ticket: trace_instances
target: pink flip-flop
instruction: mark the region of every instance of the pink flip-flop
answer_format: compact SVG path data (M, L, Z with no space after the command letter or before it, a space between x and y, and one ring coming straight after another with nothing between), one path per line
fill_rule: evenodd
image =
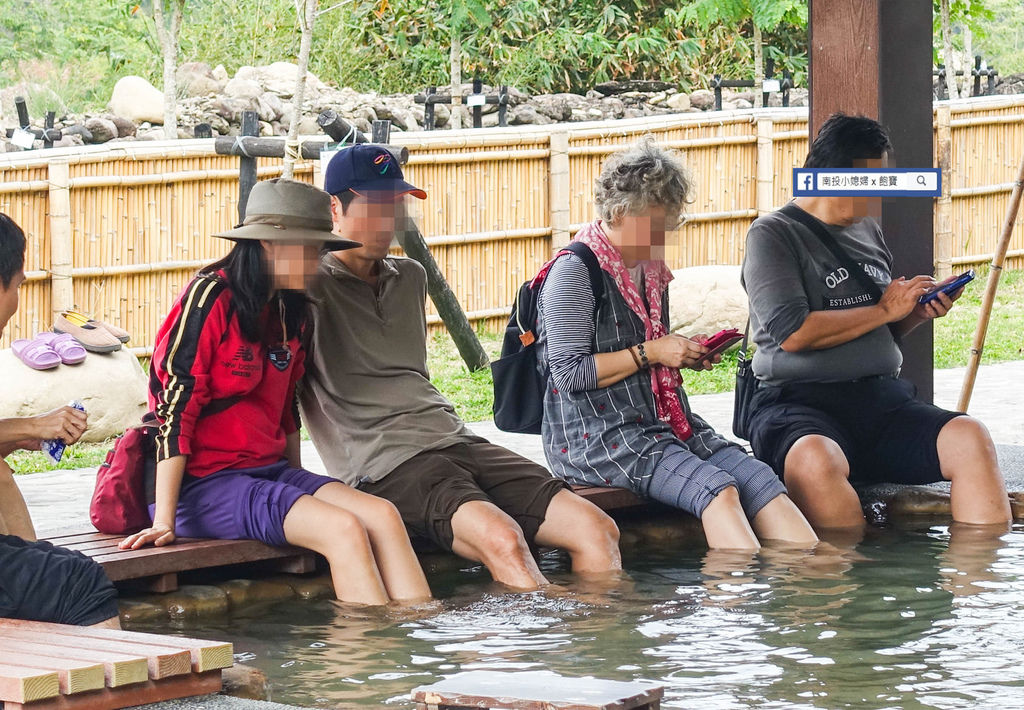
M61 364L61 357L49 344L35 337L34 339L23 339L15 340L12 344L12 351L25 365L37 370L46 370L54 368Z
M70 334L59 334L51 332L43 332L36 335L36 339L49 345L58 355L62 363L66 365L74 365L83 362L87 355L86 349Z

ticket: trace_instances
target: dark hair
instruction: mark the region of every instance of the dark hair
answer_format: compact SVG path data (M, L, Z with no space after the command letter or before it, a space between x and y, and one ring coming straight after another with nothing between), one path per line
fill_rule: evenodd
M874 120L863 116L850 116L840 113L835 113L824 122L811 146L803 167L808 168L856 168L855 162L871 159L881 159L883 154L893 152L887 131L881 124Z
M0 212L0 280L3 284L4 289L9 288L13 278L24 268L24 258L26 242L22 229L6 214Z
M267 339L262 317L272 285L271 275L268 268L264 249L261 243L255 240L239 240L225 257L206 268L202 273L214 275L223 270L232 293L232 306L244 336L251 342L261 342ZM279 291L278 297L284 306L286 339L303 335L309 320L308 299L303 291ZM272 304L275 319L277 304Z
M346 214L349 207L356 197L356 193L348 189L347 189L333 196L338 198L341 206L342 214Z

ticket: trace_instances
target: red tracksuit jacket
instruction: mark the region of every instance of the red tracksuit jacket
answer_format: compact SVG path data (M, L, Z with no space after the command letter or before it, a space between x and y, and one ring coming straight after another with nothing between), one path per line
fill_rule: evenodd
M299 421L295 397L296 382L303 376L305 354L298 337L288 341L291 357L282 357L280 321L276 305L265 310L267 342L255 343L245 339L233 311L231 289L221 273L220 277L199 275L182 292L159 330L150 368L149 404L162 423L157 439L158 461L179 455L189 456L185 473L199 478L222 470L266 466L284 459L286 436L298 430Z

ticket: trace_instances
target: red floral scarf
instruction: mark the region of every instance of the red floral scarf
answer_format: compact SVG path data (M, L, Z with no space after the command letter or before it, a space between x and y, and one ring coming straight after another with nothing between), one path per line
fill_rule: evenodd
M621 254L608 238L599 220L585 226L576 234L575 239L588 246L595 255L602 269L612 277L629 308L638 316L645 327L645 339L652 340L665 336L669 333L662 321L662 300L664 292L673 276L663 261L644 262L642 266L647 303L650 308L649 312L623 261ZM684 412L677 390L683 380L677 369L652 364L650 371L651 382L658 418L669 423L679 440L687 440L692 434L692 430Z

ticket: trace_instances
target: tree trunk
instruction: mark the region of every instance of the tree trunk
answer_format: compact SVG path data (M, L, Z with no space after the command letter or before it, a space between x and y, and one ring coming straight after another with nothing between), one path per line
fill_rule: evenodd
M295 161L298 157L298 145L299 129L305 96L306 82L312 41L313 29L319 0L296 0L296 9L301 32L300 46L297 63L297 73L295 87L293 94L293 105L292 120L287 137L282 176L289 179L293 178Z
M966 8L963 25L964 49L962 55L962 65L965 73L961 95L965 97L972 95L973 83L973 77L969 75L970 70L974 67L973 44L973 37L971 29L971 4L970 0L965 1Z
M153 0L153 11L158 40L161 48L163 64L164 124L165 138L177 139L176 101L177 95L176 79L177 59L180 28L185 0L171 0L171 14L169 27L165 17L163 0Z
M952 44L952 32L950 16L950 0L941 0L940 4L942 37L943 37L943 58L945 66L946 81L948 98L953 99L959 98L959 94L956 81L954 55Z
M756 21L752 21L753 29L753 47L754 69L754 92L755 98L753 104L755 106L763 106L763 87L764 75L762 37L762 32Z
M462 109L461 105L462 95L462 67L461 30L453 26L451 33L450 66L451 80L451 105L450 128L457 129L462 128Z

